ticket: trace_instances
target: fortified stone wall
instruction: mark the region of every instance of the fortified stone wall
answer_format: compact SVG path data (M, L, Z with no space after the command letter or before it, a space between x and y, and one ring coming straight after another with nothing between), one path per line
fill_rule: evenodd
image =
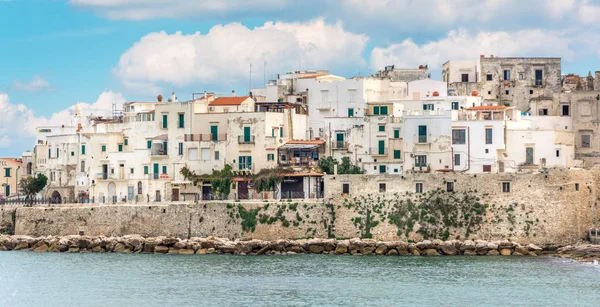
M1 205L0 208L0 234L12 234L14 233L15 223L15 216L17 207L13 206Z
M539 174L413 174L401 176L385 175L332 175L325 178L326 199L322 202L282 201L277 203L228 201L192 204L110 205L105 206L47 207L19 208L16 212L16 234L34 236L83 234L93 236L120 236L130 234L139 234L146 237L169 236L184 238L209 235L234 239L254 239L267 240L308 238L371 238L379 240L419 241L425 239L477 239L492 240L509 239L524 244L566 244L584 239L589 227L597 227L600 223L598 188L600 169L589 170L577 169L570 170L558 169ZM348 193L343 195L344 184L348 184ZM416 193L418 183L422 193Z

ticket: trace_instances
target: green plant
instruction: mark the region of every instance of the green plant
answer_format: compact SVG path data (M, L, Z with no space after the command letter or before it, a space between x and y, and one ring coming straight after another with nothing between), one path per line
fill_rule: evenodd
M43 190L47 183L47 177L43 174L39 173L34 176L27 177L21 179L19 184L21 189L21 193L24 194L31 204L33 203L33 200L36 194Z
M258 213L259 209L258 208L256 209L246 210L242 205L238 205L238 209L239 217L242 221L242 229L247 232L253 232L255 231L256 223L256 217Z

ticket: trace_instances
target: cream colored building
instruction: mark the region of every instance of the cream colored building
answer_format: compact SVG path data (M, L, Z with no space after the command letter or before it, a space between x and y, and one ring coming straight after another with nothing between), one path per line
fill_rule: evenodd
M22 163L22 159L12 158L0 158L0 198L5 199L5 198L18 196L19 190L18 183L22 177L21 178Z

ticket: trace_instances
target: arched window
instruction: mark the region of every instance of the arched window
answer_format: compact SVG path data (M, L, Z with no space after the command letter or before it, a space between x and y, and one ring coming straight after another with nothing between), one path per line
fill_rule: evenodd
M142 195L142 182L140 182L142 181L138 182L137 189L138 187L138 193L136 194L141 195Z
M85 171L85 161L81 161L81 172L84 173Z
M27 165L27 175L32 175L32 162L29 162Z

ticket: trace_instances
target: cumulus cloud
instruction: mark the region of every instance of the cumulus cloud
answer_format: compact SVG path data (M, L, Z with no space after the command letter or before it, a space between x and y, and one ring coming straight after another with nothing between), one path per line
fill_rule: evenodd
M115 19L142 20L156 18L172 18L193 17L197 16L202 19L213 17L216 15L231 15L242 12L249 12L253 14L270 11L274 12L284 7L289 4L289 0L255 0L251 1L243 0L180 0L176 1L170 0L69 0L69 3L75 6L83 8L93 9L110 18Z
M18 90L16 91L35 92L39 92L44 91L51 90L51 88L47 80L46 80L42 77L39 75L35 75L32 79L31 81L27 82L24 83L18 80L14 81L13 85L13 89Z
M4 93L0 93L0 112L2 116L0 123L0 139L2 146L7 147L19 141L21 141L22 145L31 147L34 145L31 137L35 136L37 127L41 126L62 125L70 125L71 115L75 107L75 105L54 113L50 117L36 116L33 110L22 104L15 104L10 101L10 97ZM113 102L118 104L118 109L126 99L119 93L108 91L104 91L94 103L79 103L79 107L83 115L89 115L108 116L111 112ZM24 141L30 142L28 144L22 143Z
M344 67L349 63L358 64L364 63L362 56L368 37L364 35L346 32L341 23L327 24L322 18L302 23L267 22L261 26L250 29L239 23L213 26L205 35L198 32L192 34L157 32L146 35L123 54L114 70L115 75L127 86L139 88L140 86L155 89L162 83L184 86L195 82L207 84L233 84L248 79L249 65L253 64L256 70L261 70L263 63L267 60L269 70L278 72L299 68L328 68L333 70Z
M596 4L592 4L589 0L582 0L581 5L580 3L578 11L581 21L587 24L593 24L597 23L600 18L600 5Z
M573 39L568 33L539 30L525 30L514 32L485 32L473 33L464 29L450 31L447 36L439 40L425 43L420 45L409 39L403 41L384 48L374 48L371 53L371 61L373 69L379 69L389 64L395 64L400 67L415 67L421 64L428 64L431 69L439 69L446 60L468 59L477 59L481 53L487 55L493 54L504 57L513 56L536 56L561 57L567 61L574 58L575 53L571 45Z

